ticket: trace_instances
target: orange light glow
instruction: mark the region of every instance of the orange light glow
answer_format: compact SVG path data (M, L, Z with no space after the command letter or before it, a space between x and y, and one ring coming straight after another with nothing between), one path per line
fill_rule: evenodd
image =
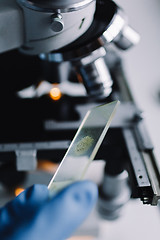
M57 169L59 165L59 164L54 163L47 160L39 160L38 163L38 170L40 170L48 172L54 174Z
M17 196L22 192L25 190L22 188L16 188L15 191L15 196Z
M77 78L80 83L83 83L83 79L81 75L77 73Z
M54 85L56 86L52 86L54 87L51 89L49 94L52 99L56 101L60 99L62 95L60 89L59 90L58 85Z

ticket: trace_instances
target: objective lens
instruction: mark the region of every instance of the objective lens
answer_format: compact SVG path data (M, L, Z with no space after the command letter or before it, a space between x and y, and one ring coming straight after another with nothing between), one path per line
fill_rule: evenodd
M88 94L89 95L94 97L98 99L102 99L108 97L112 91L112 86L113 82L110 73L106 64L103 57L96 59L95 61L91 63L86 65L82 65L82 64L76 66L77 75L79 76L80 75L84 85Z

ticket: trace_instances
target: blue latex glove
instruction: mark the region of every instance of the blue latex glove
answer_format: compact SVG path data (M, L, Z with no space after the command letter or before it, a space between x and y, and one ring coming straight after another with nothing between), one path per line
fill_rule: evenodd
M5 240L63 240L69 237L84 220L87 217L95 203L97 198L97 188L93 182L87 181L83 181L74 183L67 187L58 194L51 199L49 199L48 194L48 188L44 185L36 185L26 190L0 210L0 240Z

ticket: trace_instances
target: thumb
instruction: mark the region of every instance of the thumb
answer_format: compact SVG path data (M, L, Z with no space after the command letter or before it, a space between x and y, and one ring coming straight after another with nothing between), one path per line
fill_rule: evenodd
M49 240L62 240L68 238L78 227L85 219L91 211L93 207L96 202L98 193L97 186L93 183L89 181L83 181L81 182L77 182L72 184L63 190L51 200L48 203L42 210L39 215L36 219L36 226L39 226L39 229L41 229L41 236L37 236L37 239L41 239L42 235L42 232L45 232L45 238ZM47 237L46 235L47 232Z

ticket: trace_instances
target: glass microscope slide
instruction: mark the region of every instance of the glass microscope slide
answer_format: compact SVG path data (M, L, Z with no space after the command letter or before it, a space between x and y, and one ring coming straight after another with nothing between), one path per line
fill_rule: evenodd
M88 111L83 120L78 130L60 164L56 172L50 182L48 186L49 191L51 196L53 195L71 183L83 179L84 176L90 164L94 158L105 136L110 125L116 110L120 102L118 101L113 101L113 102L95 107Z

